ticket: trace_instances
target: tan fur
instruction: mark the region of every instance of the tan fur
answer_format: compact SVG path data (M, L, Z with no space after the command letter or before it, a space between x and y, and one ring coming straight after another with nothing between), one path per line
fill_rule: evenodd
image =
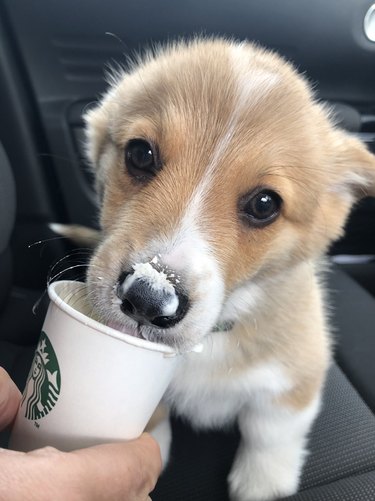
M205 202L204 220L200 224L208 235L223 269L229 290L259 269L263 261L268 261L268 268L275 271L302 259L311 259L322 253L332 240L340 236L353 199L358 189L347 184L346 175L353 170L369 180L374 190L374 161L359 142L333 129L324 110L314 102L307 86L284 61L248 45L245 52L256 70L281 74L280 84L253 108L243 109L230 146L219 160L214 173L215 180ZM87 119L99 140L92 154L93 162L100 162L100 151L107 135L118 149L117 162L107 167L106 188L102 217L104 231L110 233L112 242L123 242L122 234L131 232L133 249L141 248L153 235L170 234L181 219L195 188L204 176L212 153L228 123L236 100L234 76L228 58L226 41L213 41L180 48L173 48L160 58L123 79L116 89L116 100L110 92L100 111L90 113ZM287 330L282 351L277 354L292 371L306 367L308 359L326 358L324 343L312 337L323 348L318 349L307 334L306 325L296 330L296 324L310 318L311 310L308 298L316 291L312 284L301 307L291 320L287 316L275 323L273 308L269 321ZM262 229L249 230L237 217L237 202L240 195L259 185L274 187L283 195L284 203L283 215L274 224ZM124 172L122 147L132 137L147 137L159 145L165 167L155 181L144 187L135 186ZM114 254L124 252L124 245L114 248ZM306 333L296 346L296 334ZM346 190L348 198L334 189ZM272 342L273 354L280 344ZM297 391L295 395L297 406L301 398ZM293 362L288 360L287 353L293 353ZM295 363L296 350L301 364ZM368 192L361 186L364 195Z
M195 199L200 203L200 217L193 222L207 240L224 278L226 298L245 283L259 284L267 296L255 311L244 315L227 337L225 355L221 363L211 369L210 379L233 378L267 361L278 360L292 384L291 388L275 398L275 403L290 409L301 410L317 398L323 383L330 356L330 342L323 304L322 286L317 282L319 259L331 243L342 234L345 222L353 203L362 196L375 194L375 160L360 142L334 127L325 108L316 102L307 84L290 65L276 55L249 44L240 45L222 40L198 41L187 44L173 45L118 79L99 107L88 114L90 160L98 169L97 179L104 191L101 217L104 239L92 261L93 270L101 270L114 282L122 266L131 265L128 255L138 255L153 241L166 241L174 235ZM283 200L282 213L272 224L263 228L250 228L239 216L239 199L261 185L279 192ZM149 184L137 184L127 174L124 164L124 145L132 138L145 138L159 146L163 168ZM196 193L200 186L206 186L199 200ZM108 162L104 153L109 151L113 162ZM252 83L265 81L266 89ZM241 60L238 69L232 60ZM194 298L194 283L190 294Z
M251 46L246 46L246 55L256 70L281 74L280 84L253 108L243 109L230 146L219 160L214 173L215 180L205 201L204 221L198 222L206 232L224 271L229 290L259 269L263 261L268 261L268 269L277 271L302 259L311 259L322 253L334 238L339 237L355 196L374 192L374 160L359 142L333 129L324 110L314 102L307 86L284 61ZM110 233L113 242L122 242L124 233L132 233L132 249L141 248L153 235L170 234L181 219L195 188L204 176L213 150L228 124L236 99L234 74L228 61L227 44L220 40L171 49L133 74L124 77L116 89L116 99L110 92L101 109L89 114L87 119L99 140L92 152L93 162L100 162L100 152L106 137L118 148L117 162L108 167L102 217L104 231ZM259 185L274 187L284 196L283 214L274 224L262 229L249 230L237 217L237 202L240 195ZM155 181L144 187L135 186L124 171L122 147L132 137L147 137L159 145L165 167ZM299 331L295 326L311 313L309 299L303 299L307 309L292 310L294 319L284 318L277 324L288 330L282 352L276 354L296 371L296 363L287 360L288 345L293 346L293 361L297 349L301 367L305 367L307 359L315 359L316 346L311 343L304 324ZM364 186L354 187L346 176L353 171L370 182L370 192ZM307 334L296 345L293 334L296 330ZM124 247L117 246L113 253L124 253ZM315 286L305 293L314 297ZM273 353L279 344L272 343Z

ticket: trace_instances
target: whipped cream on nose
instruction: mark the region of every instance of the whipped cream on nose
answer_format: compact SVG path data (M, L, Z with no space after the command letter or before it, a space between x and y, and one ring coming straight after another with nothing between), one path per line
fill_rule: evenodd
M152 290L159 293L163 293L162 316L172 316L176 314L179 305L179 301L174 284L178 284L180 281L180 277L175 273L160 264L157 255L150 262L144 263L137 263L132 266L134 272L128 275L124 281L120 286L120 291L124 296L136 280L144 280Z

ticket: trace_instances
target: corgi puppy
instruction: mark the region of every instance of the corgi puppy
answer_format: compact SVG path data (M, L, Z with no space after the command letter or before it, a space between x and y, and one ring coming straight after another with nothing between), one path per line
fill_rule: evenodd
M308 82L283 58L250 43L200 38L170 45L147 55L127 71L115 75L101 102L87 114L87 152L94 169L100 201L102 239L93 256L88 271L89 297L104 322L126 333L169 345L183 355L163 403L198 428L221 428L237 421L242 439L228 479L231 500L240 501L270 500L296 493L307 450L307 436L320 407L322 388L330 361L331 344L321 277L322 257L331 243L341 235L351 207L362 196L375 194L375 159L360 142L334 126L328 110L315 100ZM166 462L171 435L166 414L154 430ZM201 353L191 351L200 343Z

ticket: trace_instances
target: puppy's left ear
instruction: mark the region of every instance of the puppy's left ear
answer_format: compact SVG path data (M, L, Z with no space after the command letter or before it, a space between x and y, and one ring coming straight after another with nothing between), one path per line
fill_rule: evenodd
M369 152L361 141L341 131L335 131L332 137L332 147L331 151L334 156L333 162L335 167L332 180L331 189L339 195L340 194L353 204L360 199L369 196L375 196L375 156Z
M362 198L369 196L375 196L375 156L368 151L362 142L342 131L334 129L330 131L326 138L326 159L327 165L324 169L326 190L321 195L319 203L321 217L317 226L321 228L319 233L324 236L322 241L314 243L315 247L321 249L329 245L343 235L345 223L353 205ZM313 232L311 232L312 238L315 238Z

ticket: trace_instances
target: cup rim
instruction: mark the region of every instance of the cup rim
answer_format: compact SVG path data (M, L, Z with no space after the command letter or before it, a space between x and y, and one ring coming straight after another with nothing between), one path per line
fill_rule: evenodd
M138 338L122 332L101 323L87 316L81 312L75 309L62 299L56 289L65 285L77 284L84 285L84 282L71 280L62 280L60 281L56 281L48 285L48 294L50 299L58 308L62 310L70 316L84 325L92 328L95 330L137 347L149 350L163 353L169 356L174 356L179 354L170 347L166 345L152 342L147 340Z

